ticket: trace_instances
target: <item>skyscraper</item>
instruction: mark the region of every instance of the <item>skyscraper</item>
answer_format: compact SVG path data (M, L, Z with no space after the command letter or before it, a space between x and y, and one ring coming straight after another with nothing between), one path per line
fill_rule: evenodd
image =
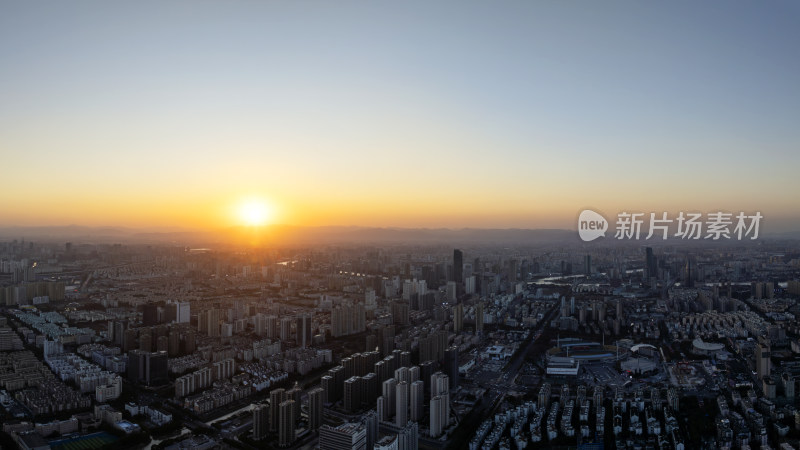
M453 281L459 284L463 282L463 255L462 251L458 249L454 249L453 264Z

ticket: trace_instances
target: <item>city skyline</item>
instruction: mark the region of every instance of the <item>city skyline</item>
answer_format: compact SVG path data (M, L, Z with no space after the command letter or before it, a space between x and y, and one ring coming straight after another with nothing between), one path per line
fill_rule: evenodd
M0 226L82 225L145 228L215 229L248 224L236 208L252 197L269 206L269 223L305 226L331 226L574 229L578 212L589 207L612 215L622 211L761 211L765 233L795 231L800 209L794 194L798 189L800 89L794 79L799 70L797 5L778 1L767 8L746 4L659 4L612 3L582 5L509 3L502 7L448 3L388 5L342 3L335 5L225 4L176 2L166 5L53 4L5 4L0 23L0 54L6 66L0 77L0 132L7 188L0 192Z

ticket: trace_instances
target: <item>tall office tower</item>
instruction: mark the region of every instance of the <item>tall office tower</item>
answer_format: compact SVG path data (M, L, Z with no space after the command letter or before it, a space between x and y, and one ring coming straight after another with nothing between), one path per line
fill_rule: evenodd
M645 272L647 276L649 283L649 278L658 278L657 267L657 262L654 256L652 247L646 247L646 268Z
M179 323L189 323L191 315L190 312L191 308L189 302L177 302L176 321Z
M409 386L407 382L401 381L396 385L395 418L395 423L397 427L404 427L408 421L408 402Z
M574 316L575 314L575 297L573 296L570 298L569 311L570 316Z
M484 307L483 303L480 299L475 307L475 322L476 326L475 328L477 334L482 335L483 331L484 321L484 311L483 313Z
M319 450L367 450L366 445L366 427L362 424L350 423L348 422L336 427L332 427L328 425L322 425L319 430Z
M310 430L315 431L322 425L323 415L323 403L324 389L317 387L308 392L309 404L308 408L309 422L309 426Z
M441 436L444 427L442 421L443 412L445 401L442 397L438 396L431 397L430 406L430 413L429 428L431 436L435 438Z
M366 431L366 448L373 448L378 436L379 432L379 424L377 414L375 410L371 410L365 414L362 420L364 426Z
M410 390L410 421L420 423L424 416L424 382L421 380L416 380L411 383Z
M449 378L450 384L450 389L454 389L458 387L459 375L458 346L450 346L445 352L444 362L445 372Z
M419 435L418 428L418 424L414 422L409 422L398 434L398 450L418 450L418 439Z
M462 251L458 249L454 249L453 264L453 280L457 283L463 283L463 255Z
M287 398L285 390L282 388L271 390L269 395L270 399L270 415L269 428L272 433L278 431L279 425L279 417L280 409L279 405L284 402Z
M393 377L384 381L382 385L382 395L384 399L384 407L385 405L384 417L388 419L394 416L395 412L396 394L396 390L397 382Z
M464 316L463 307L463 303L458 303L452 308L453 312L453 318L454 332L458 335L463 329L463 314Z
M770 376L771 372L770 355L770 346L762 342L759 342L755 349L757 373L759 379Z
M280 341L288 341L291 337L291 332L292 318L284 318L280 320Z
M142 322L144 326L153 326L157 324L157 305L153 303L149 303L142 305Z
M263 439L267 436L269 421L269 407L263 403L255 406L252 416L253 420L253 440L259 440Z
M220 311L217 309L208 310L207 321L208 319L207 329L207 333L209 337L220 337L220 327L219 323L220 319Z
M288 447L295 441L295 424L293 420L295 413L295 402L292 400L286 400L279 404L279 447Z
M584 267L586 275L590 275L592 273L591 256L592 255L586 255L585 258L585 267Z

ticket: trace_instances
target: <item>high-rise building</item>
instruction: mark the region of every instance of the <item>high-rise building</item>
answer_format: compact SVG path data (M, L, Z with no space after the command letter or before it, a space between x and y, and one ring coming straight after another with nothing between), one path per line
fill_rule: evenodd
M649 283L649 278L654 278L658 276L657 271L657 263L653 253L653 249L650 247L646 247L646 268L645 272Z
M220 337L220 311L217 309L210 309L207 313L207 325L206 330L209 337Z
M409 422L406 426L402 428L398 434L398 450L418 450L418 437L419 439L418 424L415 422Z
M309 420L309 428L313 431L317 430L322 425L323 413L323 396L324 392L322 388L315 388L308 392L309 404L308 410Z
M435 396L431 398L430 405L430 413L429 428L431 436L435 438L441 436L443 429L444 429L442 421L443 412L445 400L439 396Z
M356 412L360 409L362 401L362 377L354 376L347 379L344 383L344 399L343 397L344 408L348 413L352 414Z
M759 379L770 376L771 372L770 355L771 357L770 349L769 345L763 342L759 342L755 349L756 362L757 374Z
M298 319L297 324L297 332L298 336L297 343L301 345L304 349L305 348L310 345L312 340L313 335L312 328L312 316L309 312L301 315Z
M449 423L450 411L450 401L449 394L450 384L448 376L441 372L436 372L431 377L431 398L438 397L441 399L441 403L439 411L440 415L439 419L442 429L446 428Z
M287 317L280 320L280 341L288 341L291 336L291 331L292 319Z
M372 410L363 416L362 422L365 428L366 432L366 448L373 448L378 436L379 432L379 424L378 417L376 411Z
M295 402L292 400L286 400L279 404L279 447L288 447L295 441L295 423L293 422L295 406Z
M144 326L153 326L158 323L157 318L157 305L154 303L148 303L143 305L142 306L142 322Z
M149 332L147 333L142 333L139 338L139 350L143 351L148 352L152 351L152 336Z
M269 407L265 404L260 404L255 406L252 416L253 420L253 440L262 440L267 436L269 425Z
M391 378L384 381L382 385L382 395L384 399L384 403L385 407L384 416L387 420L395 415L396 391L397 381L393 378Z
M450 281L447 283L446 290L446 295L447 301L451 303L455 303L457 300L457 283L454 281Z
M458 334L463 330L463 320L464 312L462 303L457 303L453 308L453 316L454 332Z
M449 380L450 386L449 384L450 389L454 389L458 387L459 373L458 347L452 346L445 351L444 360L444 368Z
M179 323L189 323L191 315L190 314L190 302L177 302L176 321Z
M156 386L168 382L168 356L166 352L152 352L137 350L133 350L128 353L127 375L130 382L144 384L150 386Z
M271 432L277 432L279 427L279 416L280 410L279 405L287 399L285 390L281 388L270 391L270 415L269 428Z
M319 430L319 450L366 450L366 427L362 424L350 423L346 423L336 427L332 427L328 425L322 425Z
M458 249L454 249L453 264L453 280L457 283L463 283L463 255L462 251Z
M416 380L411 383L410 390L410 421L420 423L424 416L424 382L421 380Z
M465 293L468 294L475 294L477 291L477 286L476 277L475 275L471 275L465 278Z
M475 307L475 315L476 333L479 335L483 333L484 317L483 306L483 302L479 300Z
M409 386L406 381L401 381L396 385L395 418L395 426L402 428L408 423L408 402Z
M300 408L302 395L302 391L296 382L295 384L287 393L287 399L295 402L294 415L292 418L294 425L300 418Z

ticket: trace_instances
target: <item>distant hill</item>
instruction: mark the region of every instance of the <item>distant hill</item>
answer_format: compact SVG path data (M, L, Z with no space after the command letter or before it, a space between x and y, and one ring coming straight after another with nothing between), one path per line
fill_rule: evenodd
M71 225L67 226L22 227L0 227L0 239L22 239L34 241L88 243L175 243L180 245L227 244L250 242L284 245L330 243L361 243L456 244L532 244L567 240L575 242L576 236L575 231L555 229L490 229L468 228L458 229L436 228L394 228L333 226L309 227L278 225L256 228L238 227L216 230L146 230L122 227L91 227Z

